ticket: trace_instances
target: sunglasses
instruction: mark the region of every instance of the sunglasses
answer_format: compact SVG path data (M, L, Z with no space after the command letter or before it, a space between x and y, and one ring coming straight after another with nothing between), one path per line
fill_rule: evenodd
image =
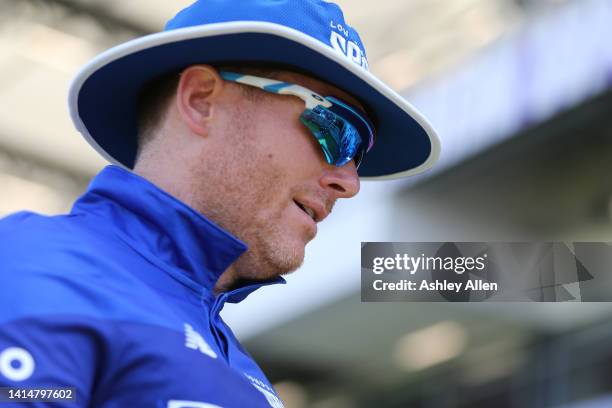
M354 159L356 168L359 167L365 155L374 146L375 134L373 124L365 115L355 108L335 97L330 96L324 97L304 87L298 85L270 79L225 71L221 71L220 76L225 80L255 87L274 94L297 96L305 102L305 109L299 119L310 131L320 145L328 164L342 166Z

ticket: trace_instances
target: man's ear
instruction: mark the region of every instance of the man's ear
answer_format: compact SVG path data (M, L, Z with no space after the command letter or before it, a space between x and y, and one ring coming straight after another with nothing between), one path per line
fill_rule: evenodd
M177 91L176 100L178 112L191 131L197 135L206 136L208 133L209 125L214 113L215 102L222 90L224 82L215 68L209 65L194 65L187 68L182 72Z

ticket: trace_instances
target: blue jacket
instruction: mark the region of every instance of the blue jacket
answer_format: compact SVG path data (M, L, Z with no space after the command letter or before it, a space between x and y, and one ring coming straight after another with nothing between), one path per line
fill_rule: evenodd
M139 176L116 166L108 166L95 177L86 193L77 200L69 214L49 217L27 212L17 213L0 220L0 387L75 387L77 404L67 402L55 406L211 408L216 407L282 407L282 403L268 380L219 315L225 302L238 303L261 286L285 282L284 278L255 282L244 282L240 287L217 296L212 291L217 279L247 248L243 243L184 204ZM261 313L246 309L244 313ZM47 406L40 403L27 406Z

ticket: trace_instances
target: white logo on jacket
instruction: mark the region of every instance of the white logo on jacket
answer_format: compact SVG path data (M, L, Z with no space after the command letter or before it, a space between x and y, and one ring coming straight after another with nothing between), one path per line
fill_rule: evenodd
M256 378L246 373L243 374L251 381L253 386L265 396L268 402L272 408L285 408L282 402L270 387L263 382Z
M10 347L0 351L0 372L5 378L16 382L23 381L31 377L35 369L35 362L31 354L25 349L18 347ZM17 363L16 366L12 363Z
M190 324L184 323L185 339L185 346L191 349L198 350L202 353L211 357L212 358L217 358L217 355L198 332L196 332Z

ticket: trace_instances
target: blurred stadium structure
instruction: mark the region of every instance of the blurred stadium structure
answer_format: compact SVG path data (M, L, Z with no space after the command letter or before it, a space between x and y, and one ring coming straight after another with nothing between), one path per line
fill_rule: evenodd
M443 149L441 163L435 170L413 179L382 184L364 183L359 198L337 205L334 216L322 225L317 239L308 248L307 259L301 270L288 277L288 285L263 289L238 306L227 306L223 314L285 398L287 408L366 407L506 407L595 408L612 406L612 306L607 304L361 304L359 296L359 241L612 241L612 47L612 2L608 0L386 0L375 2L341 0L348 20L359 29L368 50L371 69L422 110L441 134ZM65 103L69 80L83 63L100 51L138 35L157 30L188 1L0 0L0 216L23 208L50 214L66 211L91 178L104 164L71 127Z

